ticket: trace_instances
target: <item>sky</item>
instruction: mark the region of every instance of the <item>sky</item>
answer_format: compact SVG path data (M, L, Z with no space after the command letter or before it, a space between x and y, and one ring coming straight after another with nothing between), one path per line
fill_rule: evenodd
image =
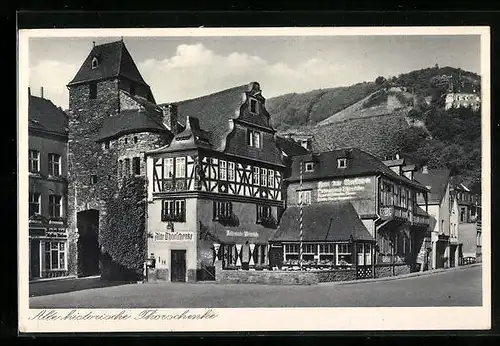
M144 79L150 86L157 103L180 101L205 95L225 89L256 81L260 83L263 95L267 98L293 92L299 93L317 89L344 86L366 81L374 81L378 76L391 77L414 70L435 66L451 66L480 74L480 35L470 35L364 36L275 36L155 37L125 37L124 42ZM75 75L92 48L93 42L100 44L119 40L119 37L38 37L29 39L29 81L32 95L40 96L40 88L44 87L44 97L66 110L69 97L66 85Z

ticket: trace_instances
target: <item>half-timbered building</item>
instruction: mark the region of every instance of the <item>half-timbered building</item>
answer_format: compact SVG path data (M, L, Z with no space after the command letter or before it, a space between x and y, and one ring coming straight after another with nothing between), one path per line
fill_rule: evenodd
M282 149L277 145L275 132L270 123L270 116L265 107L265 101L258 83L254 82L206 96L169 105L177 116L184 129L174 137L170 144L147 153L148 198L148 254L155 258L155 269L149 274L168 281L195 281L199 279L214 277L214 261L220 261L224 269L236 269L246 265L253 269L268 265L268 240L274 234L280 213L284 207L283 183L284 165Z

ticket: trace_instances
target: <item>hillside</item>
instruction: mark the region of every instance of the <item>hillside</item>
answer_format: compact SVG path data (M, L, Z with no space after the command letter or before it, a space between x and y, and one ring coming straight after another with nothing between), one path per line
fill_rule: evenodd
M471 84L479 91L480 76L474 73L450 67L434 67L413 71L387 79L383 77L381 82L366 82L355 84L351 86L316 90L300 94L294 93L271 98L266 101L266 107L270 114L273 127L279 131L291 130L306 126L322 125L332 122L362 117L389 114L395 110L424 103L443 101L441 97L445 91L457 91L457 89L470 89Z
M452 109L445 112L443 95L447 92L455 91L469 87L477 91L480 77L472 73L446 67L425 69L408 73L388 80L382 77L377 78L377 83L365 83L363 90L366 94L361 97L360 84L355 85L356 97L351 97L350 101L359 98L341 110L337 98L332 98L329 103L324 99L331 95L327 92L316 98L310 109L318 110L317 104L337 105L334 111L328 112L326 108L322 108L323 114L313 113L315 122L309 117L301 116L296 112L294 118L287 118L290 122L285 124L277 122L280 135L296 137L311 136L313 140L313 151L323 151L343 147L357 147L382 157L399 153L413 162L420 165L426 164L431 168L449 168L457 180L469 185L479 180L481 175L481 113L470 109ZM307 99L300 94L285 95L290 103L281 98L280 105L280 114L286 114L287 110L295 107L299 104L306 110L314 99L310 95L320 95L319 91L310 92ZM273 117L276 115L270 110ZM276 116L275 121L280 117Z
M272 116L271 121L273 127L279 130L285 130L302 126L313 126L333 114L355 103L364 98L376 90L377 86L372 82L368 83L360 83L351 86L316 90L301 94L293 93L271 98L266 101L266 108Z

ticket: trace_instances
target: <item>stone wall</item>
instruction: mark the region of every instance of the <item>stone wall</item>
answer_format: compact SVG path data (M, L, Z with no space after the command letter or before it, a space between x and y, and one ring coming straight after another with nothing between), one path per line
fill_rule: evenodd
M404 264L395 264L394 266L394 270L392 265L379 264L375 266L375 277L377 278L395 276L406 274L409 274L411 271L410 265ZM393 274L394 271L394 275Z
M356 272L353 270L338 270L310 272L304 271L264 271L266 270L259 271L227 270L218 270L216 266L216 281L220 283L237 283L260 284L283 285L310 285L322 282L331 282L355 280L356 278Z

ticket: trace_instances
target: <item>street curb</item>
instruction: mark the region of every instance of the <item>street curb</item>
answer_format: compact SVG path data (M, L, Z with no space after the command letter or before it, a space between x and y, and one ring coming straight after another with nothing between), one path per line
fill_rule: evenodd
M388 281L408 278L415 277L432 275L447 272L463 270L468 268L477 267L483 265L480 263L473 264L443 269L437 269L420 272L416 272L394 276L385 277L368 279L353 280L345 281L327 282L317 283L320 285L341 285L358 284L375 282L384 281Z

